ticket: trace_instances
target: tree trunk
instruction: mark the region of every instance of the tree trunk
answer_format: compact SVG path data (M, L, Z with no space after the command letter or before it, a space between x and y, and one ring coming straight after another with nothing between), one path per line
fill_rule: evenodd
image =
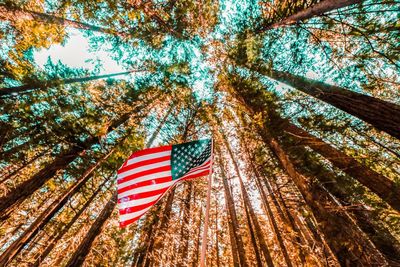
M127 34L110 29L104 28L86 23L80 22L49 14L33 11L32 11L17 7L18 6L7 4L0 4L0 21L14 21L17 19L24 19L40 21L45 23L56 24L65 27L70 27L78 29L86 30L119 36L120 37L125 38Z
M245 202L244 208L245 208L246 219L252 245L255 255L257 266L261 267L263 266L262 263L260 254L257 242L254 231L254 228L252 222L250 218L249 212L249 208Z
M239 168L232 150L225 134L222 130L221 133L224 144L233 163L236 174L239 179L240 187L243 199L245 204L246 214L249 213L254 224L255 229L257 234L257 237L260 243L260 247L263 253L266 262L268 267L274 266L270 253L262 232L263 232L261 228L257 217L251 204L250 198L244 185ZM285 258L287 265L291 267L291 262L286 252ZM251 227L251 223L249 219L249 227ZM254 248L257 249L257 246Z
M259 33L275 28L284 27L290 25L295 24L313 17L322 15L330 11L348 6L362 2L362 0L324 0L312 6L298 12L285 18L278 22L270 24L264 25L259 29L255 32Z
M142 71L140 70L132 70L130 71L122 72L102 75L82 77L80 78L72 78L61 80L63 79L56 79L45 81L38 81L31 84L27 84L19 86L13 87L4 88L0 88L0 97L7 96L7 95L16 94L32 90L39 89L44 90L58 85L62 85L76 83L81 83L96 80L109 78L117 76L130 74L135 72Z
M377 98L355 92L339 87L285 72L273 70L261 70L260 73L264 74L273 79L279 81L329 104L350 114L370 124L379 130L383 131L400 140L400 106ZM262 68L258 68L257 71Z
M199 251L200 243L201 231L202 219L203 211L202 213L202 209L200 206L199 213L199 221L197 225L197 235L195 244L195 248L193 253L192 262L192 267L195 267L199 265Z
M308 146L331 162L335 166L350 176L354 178L381 198L391 206L395 210L400 211L400 187L393 181L361 164L351 156L349 156L325 142L323 140L312 135L291 123L287 122L282 125L285 132L289 133L296 143L295 146L299 144L306 146Z
M190 215L191 199L193 188L193 184L190 180L186 186L186 193L185 191L186 196L183 203L183 217L181 231L180 236L181 236L180 240L180 244L178 252L178 258L179 266L183 266L187 260L189 243L189 221Z
M331 248L342 265L363 265L368 266L372 265L385 266L387 263L381 254L364 234L360 230L348 216L345 211L341 211L335 199L315 180L301 173L293 164L290 158L274 138L267 137L263 131L260 134L279 160L283 169L287 172L302 194L306 202L312 210L321 227L322 232L324 233Z
M232 234L235 241L236 247L233 249L237 249L238 259L239 257L240 264L234 265L243 267L248 266L246 255L244 248L244 244L240 235L239 228L239 224L236 213L234 205L233 197L232 197L228 183L223 164L222 165L222 160L218 158L218 163L220 167L225 196L225 200L227 204L227 207L230 219L228 223L230 223L232 228ZM220 157L221 154L217 148L216 148Z
M117 204L117 192L115 192L104 208L98 216L86 235L65 266L68 267L81 266L84 262L85 259L91 248L92 244L98 235L100 234L105 223L112 213Z
M112 176L111 174L96 190L92 195L79 210L68 223L68 224L63 227L59 232L53 234L47 243L47 246L44 251L40 253L35 262L31 267L39 267L43 261L45 259L55 246L59 240L61 240L65 234L69 231L72 226L89 206L96 197L106 183Z
M0 198L0 217L6 216L20 203L26 199L60 171L64 169L87 149L99 142L99 139L95 137L90 137L84 142L83 142L78 146L73 146L67 151L59 155L49 164L43 168L29 179L19 185L6 195ZM107 132L111 132L115 128L126 122L136 110L135 111L124 114L120 119L113 122L108 128Z
M82 187L90 178L97 167L113 153L113 149L95 164L86 170L82 176L78 180L65 194L61 196L56 200L44 211L38 217L21 236L8 247L0 257L0 266L7 265L24 246L28 244L33 237L40 231L67 202L73 195L79 191Z

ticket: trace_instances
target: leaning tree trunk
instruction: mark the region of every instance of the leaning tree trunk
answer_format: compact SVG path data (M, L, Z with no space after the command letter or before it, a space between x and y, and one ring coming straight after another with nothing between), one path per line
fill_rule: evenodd
M285 72L274 70L267 70L260 68L254 69L271 78L291 86L303 92L340 109L370 124L379 130L383 131L400 140L400 106L395 104L366 95L358 93L339 87Z
M57 24L64 27L70 27L78 29L86 30L119 36L120 37L125 38L126 34L116 31L112 29L104 28L86 23L76 21L53 15L24 9L20 8L15 5L7 4L0 4L0 21L14 21L18 19L23 19L34 20L39 21L44 23Z
M256 261L258 267L262 267L262 262L261 257L258 246L255 234L255 232L252 221L251 220L249 212L249 207L245 204L244 208L245 210L246 219L251 241L255 255Z
M104 208L98 216L95 221L92 225L82 241L71 257L66 265L68 267L81 266L85 259L91 248L92 244L98 235L100 234L105 223L112 213L117 204L117 192L115 192Z
M69 231L72 226L89 206L103 188L103 187L109 180L112 176L111 174L96 190L80 209L78 211L68 223L68 224L63 227L59 232L53 234L50 239L46 242L46 246L45 250L40 253L35 262L31 267L36 267L40 266L44 259L45 259L55 246L59 240L61 240L65 234Z
M77 193L90 178L97 167L112 154L114 150L112 150L102 158L95 164L87 169L74 185L70 187L68 191L52 203L47 209L42 212L39 216L19 238L12 243L4 252L0 257L0 266L7 265L8 262L12 260L15 255L21 251L24 246L28 244L33 237L39 232L68 201L75 193Z
M393 181L367 167L364 166L352 157L347 155L319 138L315 137L297 126L288 122L283 122L281 125L284 132L288 133L295 142L294 146L301 145L308 146L331 162L336 167L355 179L376 194L386 202L395 210L400 211L400 187Z
M338 206L336 201L315 179L310 177L306 174L302 173L301 169L296 168L289 156L275 139L271 137L264 130L259 132L265 142L270 148L278 159L282 167L292 179L302 194L307 204L312 210L315 217L318 221L322 231L327 238L328 243L342 265L355 264L359 264L367 266L371 265L376 265L383 266L388 264L382 255L348 215L345 211L340 211L340 206Z
M0 88L0 98L8 95L21 93L37 89L44 90L55 86L76 83L81 83L96 80L109 78L117 76L126 75L143 70L132 70L130 71L123 72L101 75L93 76L89 76L78 78L60 79L56 79L44 81L40 81L34 82L30 84L26 84L19 86L14 87Z
M264 25L255 32L259 33L275 28L283 27L298 23L305 20L309 19L313 17L322 15L327 12L355 4L362 2L362 0L324 0L312 6L300 11L281 20L277 22Z
M240 262L239 266L243 267L248 266L246 254L244 248L244 244L239 232L239 224L235 210L233 198L231 194L224 168L222 161L222 159L218 158L218 164L220 167L225 196L225 200L227 203L227 208L229 215L230 219L228 223L232 223L232 229L233 239L235 240L238 257ZM223 154L218 153L219 157ZM216 148L217 152L220 150Z
M64 169L73 161L93 145L99 142L98 137L90 137L84 142L83 142L78 146L74 146L65 152L57 156L53 161L31 177L31 178L25 181L12 190L10 193L0 198L0 217L6 216L15 209L17 205L26 199L60 171ZM111 124L108 128L108 132L110 132L130 119L132 114L134 114L141 107L139 107L131 112L125 114Z

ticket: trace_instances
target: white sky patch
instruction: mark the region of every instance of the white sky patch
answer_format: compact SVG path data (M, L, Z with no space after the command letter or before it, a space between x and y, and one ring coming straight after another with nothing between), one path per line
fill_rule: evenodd
M94 52L90 52L88 39L84 36L83 32L76 29L68 29L68 39L64 45L56 44L58 45L53 45L48 49L42 49L34 53L34 61L42 68L49 58L54 62L60 61L69 67L74 68L85 68L91 71L95 70L96 62L97 60L101 65L101 70L99 74L106 74L127 71L119 65L117 61L113 60L110 55L106 50L106 45L101 50Z

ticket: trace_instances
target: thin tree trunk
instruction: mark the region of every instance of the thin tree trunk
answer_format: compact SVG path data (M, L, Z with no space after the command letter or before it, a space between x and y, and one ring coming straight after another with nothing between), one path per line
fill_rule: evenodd
M18 6L7 4L0 4L0 21L4 20L7 21L13 21L17 19L26 19L40 21L45 23L56 24L65 27L70 27L78 29L86 30L119 36L120 37L125 38L127 34L110 29L104 28L86 23L80 22L49 14L28 10L21 8L16 7Z
M348 6L362 2L362 0L324 0L312 6L298 12L285 18L278 22L270 24L265 25L260 28L255 32L259 33L275 28L284 27L290 25L295 24L313 17L322 15L330 11Z
M224 144L227 149L234 166L235 171L237 176L238 176L240 185L241 191L245 205L246 215L248 211L254 224L257 235L260 245L262 251L266 262L268 267L274 266L268 247L265 240L257 217L251 204L250 198L244 185L239 168L237 163L233 152L230 146L226 136L223 130L221 133ZM287 266L292 267L291 262L286 252L287 259L285 255L285 260L287 260ZM251 224L249 219L249 228ZM257 249L257 246L254 248Z
M39 81L29 84L13 87L4 88L0 88L0 97L8 95L21 93L32 90L38 89L42 90L50 88L58 85L62 85L76 83L81 83L96 80L109 78L117 76L125 75L130 74L135 72L144 71L142 70L131 70L129 71L116 73L101 75L93 76L89 76L78 78L60 79L56 79L44 81Z
M264 74L275 80L282 82L318 99L338 108L370 124L379 130L383 131L400 140L400 106L377 98L355 92L339 87L285 72L273 70L261 70L260 73ZM258 71L262 68L259 68L255 71Z
M12 190L10 193L0 198L0 217L6 216L15 209L17 205L26 199L60 171L64 169L87 149L99 142L99 139L95 137L90 137L84 142L83 142L78 146L74 146L65 152L59 155L49 164L43 168L29 179L25 181ZM130 119L131 115L135 113L137 109L136 110L123 115L109 126L107 132L110 132Z
M191 202L190 202L192 195L193 188L193 184L190 180L186 186L186 193L185 191L186 196L183 203L183 217L181 231L180 235L181 237L180 244L178 252L178 258L179 266L183 266L187 260L189 243L189 224L190 212Z
M19 238L10 245L3 253L0 257L0 266L7 265L16 255L16 254L20 252L24 246L28 244L32 239L53 217L67 202L75 193L77 193L90 178L97 167L113 153L113 150L112 150L107 154L95 164L86 170L82 176L78 180L66 193L61 196L50 205L46 210L42 212L39 216Z
M104 208L98 216L86 235L80 244L71 257L65 267L70 267L81 266L90 250L93 243L97 236L100 234L105 223L112 213L117 204L117 192L115 192Z
M230 219L228 223L232 224L232 233L235 241L236 247L233 249L237 249L238 259L239 257L240 265L235 263L235 266L239 266L243 267L248 266L246 254L244 248L244 244L240 235L239 229L239 225L234 205L233 197L232 197L225 172L224 167L222 163L222 160L218 158L218 163L220 167L221 171L222 180L225 194L225 200L227 203L227 207ZM219 152L218 155L222 155ZM220 151L216 148L218 152Z
M332 146L321 139L312 135L291 123L284 123L283 126L284 131L290 134L297 144L308 146L331 162L335 166L350 176L354 178L380 197L394 209L400 212L400 187L393 181L361 164L352 157L347 155L341 151L336 149Z
M199 221L197 227L197 235L196 239L194 252L193 255L192 267L195 267L199 265L199 253L200 241L201 231L202 219L203 211L202 213L202 209L200 206L199 217Z
M250 236L251 244L252 242L253 249L255 253L256 263L257 261L257 266L262 267L261 255L260 254L257 242L255 235L253 226L252 222L250 218L249 212L249 208L245 202L244 208L245 208L246 219Z
M97 196L98 194L102 189L102 188L111 177L113 175L110 175L96 190L91 196L79 210L69 222L69 223L62 228L59 232L55 232L51 238L47 241L47 246L44 251L40 253L35 262L31 267L38 267L53 249L59 240L61 240L65 234L69 231L72 226L89 206L92 202Z

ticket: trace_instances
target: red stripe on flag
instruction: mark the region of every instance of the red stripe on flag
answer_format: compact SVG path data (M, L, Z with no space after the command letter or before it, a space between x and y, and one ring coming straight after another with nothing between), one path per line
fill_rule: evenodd
M171 166L169 165L167 166L165 166L152 169L136 173L125 177L118 180L118 184L124 183L125 182L130 181L136 178L142 177L142 176L154 174L160 172L169 171L171 170Z
M135 152L128 158L131 159L133 159L132 158L146 155L155 153L162 152L170 150L172 150L172 145L168 145L170 146L164 146L152 148L150 148Z
M124 172L140 167L152 164L157 163L164 161L170 160L171 158L170 154L169 156L160 157L146 160L131 164L123 167L118 170L118 174L122 174Z
M122 209L119 210L119 214L121 215L128 214L130 213L139 211L144 209L155 204L159 199L159 198L151 202L144 204L135 206Z
M150 197L153 196L164 193L164 192L168 190L171 186L168 187L151 191L144 192L126 196L120 199L118 199L118 203L123 203L128 201L133 200Z
M172 177L170 176L166 176L168 177L163 177L146 181L140 182L120 189L118 189L118 194L128 191L135 188L139 188L139 187L151 185L163 183L171 181Z

